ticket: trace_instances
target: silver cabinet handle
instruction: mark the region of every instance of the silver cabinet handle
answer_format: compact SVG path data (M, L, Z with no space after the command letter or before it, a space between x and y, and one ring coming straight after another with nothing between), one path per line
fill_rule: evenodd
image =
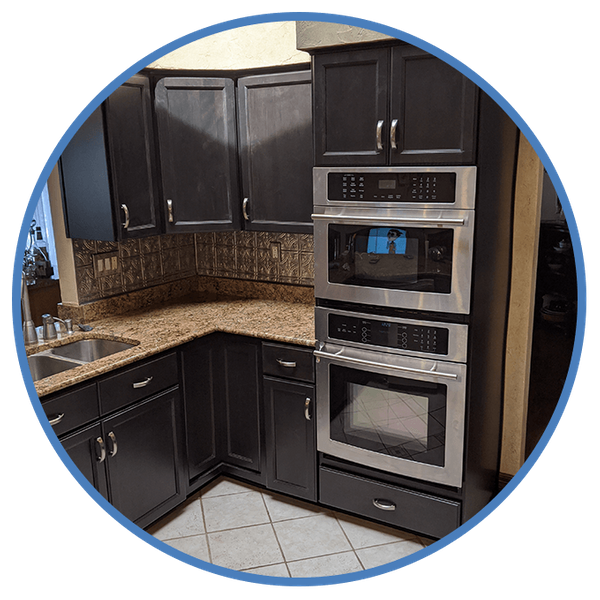
M167 199L168 219L169 224L174 222L173 211L173 203L172 199Z
M53 426L54 426L60 423L64 417L65 416L64 413L59 413L61 414L57 414L54 418L50 419L49 420L50 425Z
M399 120L395 119L391 121L390 134L390 138L391 148L394 150L398 149L397 148L397 144L396 140L398 121Z
M116 438L115 434L112 431L108 433L108 438L110 439L111 443L111 448L109 452L109 456L112 457L116 456L118 449Z
M100 447L100 456L97 456L97 460L100 464L101 463L105 460L106 456L106 451L104 442L101 437L97 437L95 441Z
M144 381L132 383L132 388L137 389L145 387L152 381L153 377L154 376L151 376L144 380Z
M244 220L249 221L250 219L247 209L248 209L248 206L249 198L244 198L242 205L242 209Z
M298 364L294 361L284 361L280 359L276 359L277 362L280 366L288 368L295 368Z
M121 204L121 208L124 212L125 220L122 224L122 225L124 229L128 229L130 221L130 217L129 210L126 204Z
M383 120L379 120L377 123L376 132L376 143L377 151L382 151L383 149L383 145L382 134L383 130L384 122Z
M396 506L393 502L381 499L373 499L373 504L376 508L387 511L392 511L396 510Z
M311 398L307 397L305 401L304 410L304 415L306 420L309 421L311 420L311 416L309 411L311 400Z

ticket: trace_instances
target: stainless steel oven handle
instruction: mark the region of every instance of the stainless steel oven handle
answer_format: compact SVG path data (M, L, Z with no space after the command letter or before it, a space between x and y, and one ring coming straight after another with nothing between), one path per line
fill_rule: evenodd
M378 363L373 361L344 356L340 354L332 354L325 352L315 350L313 354L317 357L330 358L338 361L342 361L365 366L389 369L407 373L419 374L451 379L458 379L458 375L456 374L440 372L436 371L437 363L434 364L431 370L408 367Z
M403 218L399 217L379 217L359 216L341 215L313 214L310 216L314 220L327 220L333 222L373 223L386 224L392 223L407 224L421 224L444 225L465 225L465 219L457 218L432 218L410 217Z

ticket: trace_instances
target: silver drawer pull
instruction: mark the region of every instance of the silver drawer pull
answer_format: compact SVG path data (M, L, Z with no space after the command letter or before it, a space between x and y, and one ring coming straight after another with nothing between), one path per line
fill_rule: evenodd
M64 413L58 413L54 418L50 419L49 420L50 425L53 426L54 426L60 423L64 417L65 416Z
M245 221L249 221L250 219L248 212L248 208L249 198L244 198L242 205L242 209L243 215Z
M280 359L276 359L277 362L280 366L288 368L295 368L298 364L294 361L284 361Z
M172 199L167 199L168 219L169 224L174 222L173 209L173 203Z
M394 150L398 149L397 148L397 144L396 140L398 121L397 119L394 119L391 124L390 132L390 136L391 148Z
M384 122L383 120L379 120L377 123L376 130L376 147L378 152L382 151L383 149L382 134L383 130Z
M128 229L130 222L130 216L128 208L126 204L122 204L120 208L124 211L125 220L122 224L123 228L126 230Z
M151 376L144 380L144 381L133 383L132 386L135 389L137 389L145 387L152 381L153 377L154 376Z
M373 504L376 508L387 511L392 511L396 510L396 506L393 502L381 499L373 499Z

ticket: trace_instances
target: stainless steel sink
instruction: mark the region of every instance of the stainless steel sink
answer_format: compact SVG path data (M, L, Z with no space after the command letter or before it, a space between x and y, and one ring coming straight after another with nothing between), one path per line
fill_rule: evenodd
M50 354L87 363L91 362L133 347L133 344L123 342L114 340L98 339L87 339L74 342L61 346L53 348L49 350Z
M51 355L39 353L28 357L28 361L33 380L36 381L76 367L82 363L51 356Z
M28 356L28 361L33 380L37 381L44 378L94 361L130 348L135 345L115 340L99 339L86 339L65 344L65 345L48 349L39 353Z

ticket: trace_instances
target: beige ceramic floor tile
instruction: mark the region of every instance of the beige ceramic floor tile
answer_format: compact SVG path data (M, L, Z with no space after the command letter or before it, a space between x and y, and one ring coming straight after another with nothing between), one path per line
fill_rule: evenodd
M267 492L263 492L263 497L270 517L273 522L310 516L314 516L318 514L333 514L330 510L300 500L273 494Z
M220 477L201 490L201 497L203 498L249 492L250 491L255 491L258 489L253 486L226 478Z
M290 562L288 564L291 575L295 578L300 577L323 577L332 576L360 571L363 569L354 552L346 552L342 553L330 555Z
M192 536L165 541L168 545L189 555L204 561L210 562L208 549L206 535L200 535L196 536Z
M212 497L203 497L202 502L206 527L206 531L210 532L254 525L270 523L261 493L252 491L243 493Z
M283 577L288 578L290 577L289 572L287 568L285 563L279 563L279 564L260 567L245 570L244 572L271 577Z
M148 533L161 540L165 540L170 539L205 533L204 522L202 512L202 507L200 502L195 496L170 513L155 525L148 529Z
M373 568L379 566L395 561L410 555L424 548L417 540L406 541L398 542L356 550L358 556L365 569Z
M276 564L283 562L283 557L272 527L268 524L231 530L208 534L208 541L213 564L236 570L241 570Z
M338 521L349 540L353 548L357 549L389 543L410 540L415 540L416 536L390 527L365 521L360 519L336 513Z
M349 543L335 518L328 515L317 515L317 516L301 518L273 523L273 526L285 557L286 561L297 560L352 550Z

